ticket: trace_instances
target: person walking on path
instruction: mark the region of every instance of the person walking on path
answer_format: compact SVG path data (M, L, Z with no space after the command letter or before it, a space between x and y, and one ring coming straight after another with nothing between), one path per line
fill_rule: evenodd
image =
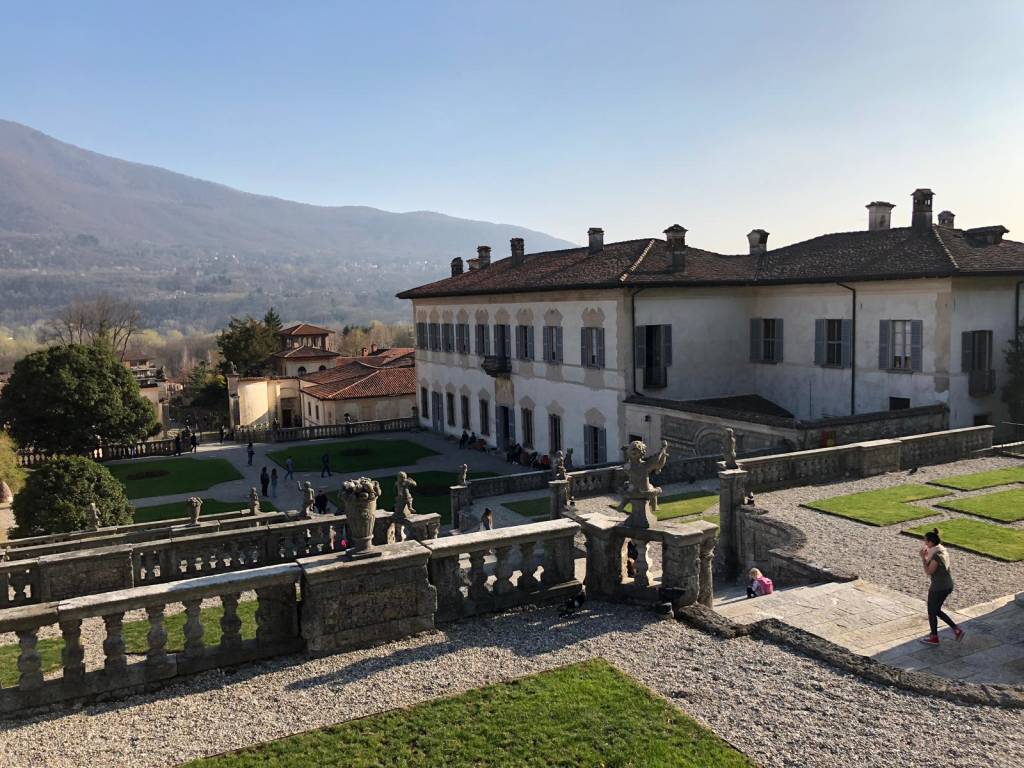
M262 492L262 496L268 496L268 491L270 480L270 476L268 472L266 467L264 466L261 471L260 476L260 480Z
M254 452L253 444L250 440L247 447L248 466L253 466L253 459L255 451Z
M319 514L326 514L329 500L325 489L320 488L315 498L314 504Z
M196 433L192 433L190 437L191 452L197 452L198 444L198 437Z
M223 444L225 433L223 424L220 424L218 429L219 437L219 443Z
M284 478L287 480L290 479L294 479L294 462L291 456L289 456L286 461L285 468L286 470Z
M930 586L927 599L927 605L930 634L919 641L925 644L934 646L939 644L937 619L941 618L953 631L956 641L961 641L965 633L942 609L942 605L954 589L954 582L950 572L950 560L948 551L941 543L938 529L934 529L925 534L925 542L919 553L925 573L930 577Z
M331 477L330 460L329 454L326 450L321 457L321 463L322 467L321 472L321 478L325 477Z
M278 472L276 467L272 469L270 476L271 498L277 498Z
M174 442L174 451L176 456L180 456L182 453L182 441L181 434L179 433L175 435Z

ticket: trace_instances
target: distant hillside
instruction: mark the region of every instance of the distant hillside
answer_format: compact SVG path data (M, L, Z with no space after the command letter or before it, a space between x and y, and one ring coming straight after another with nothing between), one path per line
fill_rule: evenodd
M157 168L111 158L66 144L20 124L0 120L0 325L28 324L72 299L104 290L132 295L141 302L150 322L168 327L218 327L232 312L261 312L273 302L283 315L318 322L362 322L372 319L404 319L408 312L391 296L395 291L445 275L452 256L474 256L476 244L492 244L497 258L507 250L510 237L524 237L530 251L567 247L567 242L520 227L461 219L430 212L393 213L362 206L321 207L256 195Z

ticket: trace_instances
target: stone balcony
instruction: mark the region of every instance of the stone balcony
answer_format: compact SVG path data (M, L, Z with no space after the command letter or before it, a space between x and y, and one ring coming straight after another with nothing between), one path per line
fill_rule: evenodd
M483 358L481 366L485 373L493 377L508 377L511 373L511 360L508 356L488 355Z

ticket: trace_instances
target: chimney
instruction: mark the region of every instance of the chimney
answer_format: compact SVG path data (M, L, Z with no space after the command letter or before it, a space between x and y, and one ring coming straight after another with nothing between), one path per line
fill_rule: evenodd
M490 264L490 258L491 250L490 246L481 245L477 247L478 258L477 256L478 269L486 269Z
M954 224L955 216L953 212L945 210L938 214L938 224L943 227L954 228Z
M524 239L519 237L510 239L511 251L511 261L513 266L517 266L523 263L525 259L525 250Z
M1010 231L1002 225L991 226L979 227L964 230L964 234L967 239L976 244L983 245L993 245L1001 243L1003 236Z
M663 231L666 237L666 248L671 260L671 267L673 271L684 271L686 250L685 237L687 230L678 224L675 224Z
M588 230L589 248L589 254L595 254L601 252L603 248L604 231L600 228L592 227Z
M370 350L372 354L376 354L379 350L379 348L377 344L373 343Z
M365 357L368 353L368 349L365 346L361 348L361 356Z
M463 274L464 269L462 257L454 257L451 262L451 276L454 277Z
M762 229L753 229L747 236L751 255L755 255L759 256L765 254L767 250L767 241L769 233Z
M925 188L919 188L912 193L913 206L911 227L919 232L930 228L932 224L932 208L933 194L932 190Z
M896 206L888 202L880 201L874 201L866 205L869 213L869 218L868 227L869 231L882 230L890 229L891 221L891 210Z
M469 272L475 271L479 269L479 262L477 258L467 259L467 267Z

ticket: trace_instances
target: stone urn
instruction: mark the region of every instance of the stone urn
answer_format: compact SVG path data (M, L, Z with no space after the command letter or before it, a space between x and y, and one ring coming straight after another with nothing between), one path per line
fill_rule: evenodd
M340 497L345 513L352 542L350 550L353 554L365 553L371 550L377 505L381 490L379 483L375 480L364 477L347 481L343 484Z

